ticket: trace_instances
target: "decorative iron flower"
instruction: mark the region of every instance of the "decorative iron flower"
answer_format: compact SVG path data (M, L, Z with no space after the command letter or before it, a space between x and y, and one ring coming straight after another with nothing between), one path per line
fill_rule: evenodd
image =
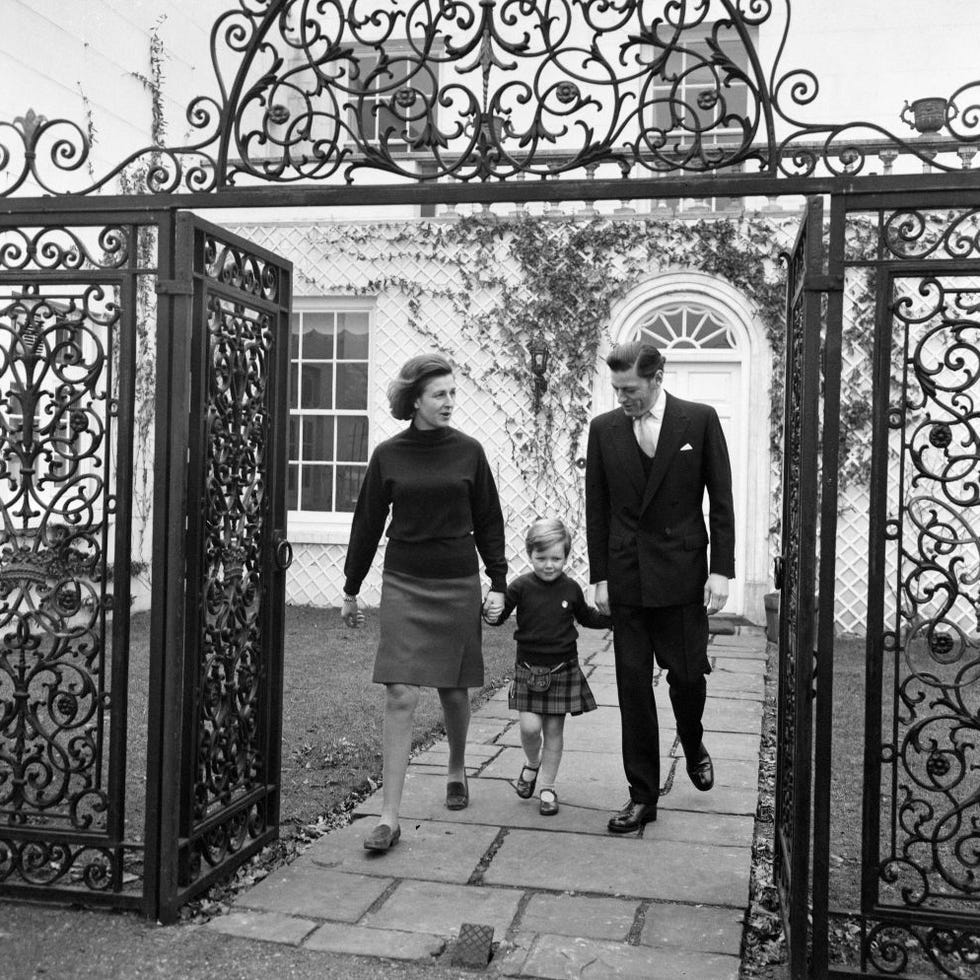
M930 650L935 656L942 657L948 655L952 650L954 646L954 642L952 636L948 633L942 632L938 632L933 634L930 640Z
M268 118L273 124L280 125L285 123L290 118L290 111L285 105L279 104L273 104L268 111Z
M927 760L925 768L928 775L935 779L940 779L948 774L950 770L950 764L948 759L942 753L936 752L931 752Z
M930 443L935 447L943 449L949 446L952 441L952 431L950 427L947 423L940 423L933 426L930 431L929 438Z
M562 81L556 87L556 97L558 102L562 104L570 104L580 99L580 91L578 86L574 82L568 81Z
M416 103L418 96L418 91L413 87L407 86L398 90L395 95L395 104L401 108L411 108Z

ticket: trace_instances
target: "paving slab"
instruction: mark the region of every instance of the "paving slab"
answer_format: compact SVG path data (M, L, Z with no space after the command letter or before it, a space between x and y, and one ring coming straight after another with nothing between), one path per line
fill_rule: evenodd
M586 891L599 894L743 907L748 897L748 877L751 855L749 847L720 847L714 842L695 844L676 841L644 840L634 835L596 837L591 835L513 830L508 833L484 874L484 881L489 884L560 891Z
M487 745L496 744L500 739L502 723L507 724L516 729L517 719L515 714L512 722L508 723L496 718L482 718L474 716L471 721L468 732L468 744Z
M740 955L744 915L744 909L721 908L701 905L682 905L674 903L652 903L646 908L644 922L639 939L640 944L658 947L676 947L703 952L721 953L736 956Z
M738 732L755 735L757 740L761 733L763 705L761 701L751 700L739 700L708 695L706 701L703 719L705 731Z
M765 684L763 675L754 673L723 670L714 670L708 678L707 685L709 696L716 697L763 700L765 692Z
M602 810L617 809L622 805L628 793L620 749L608 752L585 751L565 748L556 784L560 801ZM524 763L525 757L523 750L516 747L507 747L481 772L481 779L504 779L513 787ZM673 758L668 754L673 738L662 739L661 769L665 780Z
M536 933L625 941L633 926L641 902L609 898L602 898L564 894L536 894L531 897L523 912L518 927L521 932Z
M454 824L482 825L497 830L503 827L542 828L586 834L605 835L607 821L612 812L623 804L625 796L621 780L613 803L603 800L593 807L562 800L559 814L549 817L540 816L537 799L523 800L517 797L510 782L500 779L481 778L470 782L471 805L462 811L447 811L437 793L444 792L444 777L414 774L410 770L402 800L401 819L403 836L398 848L414 833L414 827L428 821L443 821ZM377 794L362 802L354 812L356 816L375 816L380 813L381 799Z
M510 927L516 915L523 894L520 890L418 881L402 881L381 906L365 916L362 924L368 927L426 933L451 938L456 936L462 923L489 925L494 928L495 936L502 936Z
M669 793L662 797L658 805L658 813L665 810L692 811L707 813L754 816L758 805L758 795L755 787L742 788L716 784L712 790L705 792L697 790L690 782L684 771L675 774L675 778Z
M481 720L489 718L496 719L517 720L517 713L509 708L508 700L495 700L486 702L473 712L471 716L472 720L480 719Z
M441 765L444 771L449 755L448 742L442 740L412 757L411 762L421 764ZM496 745L468 741L466 748L467 766L480 766L486 761L495 757L500 751L500 747Z
M645 826L642 838L645 842L679 841L699 845L709 845L715 842L724 842L726 846L751 847L754 831L754 816L706 810L685 809L680 807L673 808L667 805L667 798L658 806L658 818L656 822Z
M318 924L314 921L277 912L268 912L239 910L213 918L204 926L209 930L223 934L243 938L273 942L290 945L299 945L303 939L316 929Z
M370 818L353 822L350 826L326 835L311 846L304 856L319 868L341 870L349 874L378 875L391 879L408 877L465 884L469 880L484 854L494 842L498 831L496 827L453 824L448 822L411 821L401 818L401 838L396 846L384 853L372 852L363 848L362 841L377 821Z
M724 752L723 735L709 734L706 740L713 759L716 787L727 786L757 791L758 781L758 761L754 759L728 759L716 751L716 742L720 742L719 749ZM672 752L672 761L677 763L670 791L679 790L682 783L690 783L682 750L677 745Z
M764 674L764 662L755 658L736 656L733 650L731 655L724 651L717 651L713 652L709 650L710 659L713 667L712 675L709 675L709 681L715 670L722 670L732 672L739 672L760 675Z
M598 710L567 718L564 729L564 749L569 750L579 749L592 751L620 753L622 744L620 719L618 707L602 706ZM666 725L661 739L662 745L668 733L673 738L673 714L665 690L657 699L659 717ZM496 744L508 746L521 746L520 731L516 721L496 739Z
M714 761L721 760L732 760L751 761L758 764L760 741L760 733L749 733L725 731L710 729L706 728L705 743Z
M573 939L563 936L540 936L522 963L520 976L561 980L608 980L612 978L628 978L638 980L736 980L739 970L738 957L665 948L658 949L597 940Z
M328 922L315 931L304 944L304 948L325 952L418 961L432 960L443 952L447 943L443 937L415 932L357 927L343 927Z
M343 873L315 865L308 852L291 864L272 872L259 884L239 894L234 903L234 908L248 908L293 915L347 922L356 922L394 881L390 876L370 876L353 873Z

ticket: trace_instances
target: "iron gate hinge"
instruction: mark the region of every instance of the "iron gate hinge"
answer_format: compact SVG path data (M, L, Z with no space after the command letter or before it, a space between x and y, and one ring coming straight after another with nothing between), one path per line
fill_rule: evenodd
M156 284L155 290L157 294L174 295L184 295L189 296L194 294L194 283L185 280L167 279L159 279Z
M822 275L814 274L806 277L804 284L804 290L811 292L839 292L843 291L844 285L844 275Z

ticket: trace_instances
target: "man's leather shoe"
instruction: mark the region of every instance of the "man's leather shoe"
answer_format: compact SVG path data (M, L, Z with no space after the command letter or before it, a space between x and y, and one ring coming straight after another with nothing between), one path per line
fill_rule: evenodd
M699 760L693 765L687 765L687 771L694 786L700 791L708 791L713 787L714 781L713 763L707 750L702 743L700 747L700 753Z
M639 803L631 799L622 810L608 821L608 830L613 833L626 833L635 831L647 823L657 820L657 803Z

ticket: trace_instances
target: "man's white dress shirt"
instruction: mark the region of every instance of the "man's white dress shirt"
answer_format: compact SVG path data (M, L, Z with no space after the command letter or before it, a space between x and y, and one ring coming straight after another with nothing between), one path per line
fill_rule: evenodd
M652 458L655 453L662 425L665 406L665 392L662 386L653 405L648 411L641 416L633 420L634 434L639 445L644 454Z

